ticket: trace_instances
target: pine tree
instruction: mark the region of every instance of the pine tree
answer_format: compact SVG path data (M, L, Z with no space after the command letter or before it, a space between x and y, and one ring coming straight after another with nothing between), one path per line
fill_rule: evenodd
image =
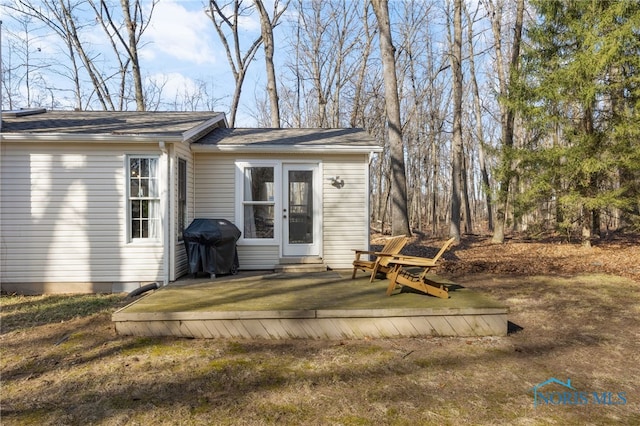
M640 3L632 1L550 0L533 1L540 19L528 31L528 48L524 51L519 90L515 91L511 100L519 109L530 133L526 145L519 153L520 169L529 186L519 201L521 206L529 207L539 201L555 202L557 209L557 224L568 229L581 228L583 245L590 245L593 233L601 230L600 218L603 212L620 209L628 220L638 213L638 189L640 174Z

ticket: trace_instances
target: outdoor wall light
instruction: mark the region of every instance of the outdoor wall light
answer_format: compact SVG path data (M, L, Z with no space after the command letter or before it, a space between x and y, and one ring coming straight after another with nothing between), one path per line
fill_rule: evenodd
M344 185L344 180L342 179L338 176L334 177L331 177L330 179L331 181L331 185L339 189L343 187Z

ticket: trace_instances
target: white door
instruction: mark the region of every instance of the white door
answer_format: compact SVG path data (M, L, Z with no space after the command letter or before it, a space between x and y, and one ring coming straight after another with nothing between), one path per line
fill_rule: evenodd
M283 210L282 214L283 244L282 248L283 256L319 256L321 244L321 206L319 164L283 164Z

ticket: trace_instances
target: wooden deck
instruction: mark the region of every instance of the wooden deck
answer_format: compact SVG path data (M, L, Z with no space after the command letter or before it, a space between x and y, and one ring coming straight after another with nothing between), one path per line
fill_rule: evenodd
M215 280L191 280L179 281L145 296L114 313L112 317L117 332L122 335L151 336L176 336L194 338L244 338L281 339L300 338L323 339L352 339L429 336L499 336L507 334L507 307L449 281L432 276L449 287L450 299L441 299L415 292L397 290L389 298L385 293L388 283L386 279L376 280L370 285L368 275L361 274L354 280L350 279L351 271L330 271L319 273L295 274L274 274L220 278Z

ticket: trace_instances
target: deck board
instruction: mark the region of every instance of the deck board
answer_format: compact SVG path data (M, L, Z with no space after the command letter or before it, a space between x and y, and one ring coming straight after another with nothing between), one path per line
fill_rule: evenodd
M429 277L449 287L450 299L441 299L411 291L396 292L388 298L385 293L388 282L383 279L369 283L368 276L363 275L351 281L349 271L329 271L320 273L256 275L213 280L186 280L164 287L137 300L114 313L112 319L119 334L143 336L173 336L199 338L287 339L294 338L329 339L351 339L434 336L477 336L506 335L508 307L438 276Z

